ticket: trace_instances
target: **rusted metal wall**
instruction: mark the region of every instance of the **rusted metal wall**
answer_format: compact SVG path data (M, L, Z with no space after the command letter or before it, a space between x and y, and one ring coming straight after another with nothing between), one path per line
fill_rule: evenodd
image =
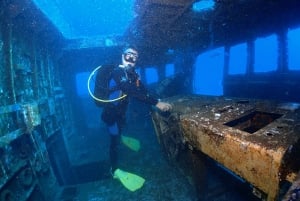
M30 198L32 200L54 200L59 188L51 168L47 150L45 145L48 138L53 135L59 130L64 134L71 131L72 123L68 101L66 99L63 88L60 83L61 79L57 62L59 58L55 48L58 44L53 41L49 42L52 37L56 35L55 33L49 38L45 37L46 30L41 30L41 26L45 27L49 26L49 33L51 29L47 21L43 22L39 21L42 17L40 13L29 5L28 1L2 1L0 5L0 93L0 196L1 200L26 200ZM61 41L58 37L57 41Z

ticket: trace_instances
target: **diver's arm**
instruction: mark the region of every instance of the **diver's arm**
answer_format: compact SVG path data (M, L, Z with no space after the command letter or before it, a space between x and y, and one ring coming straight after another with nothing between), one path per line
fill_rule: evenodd
M125 90L124 92L128 94L133 97L134 97L143 102L146 103L156 106L159 110L164 111L168 111L172 109L172 107L169 103L158 101L160 100L156 99L149 95L146 89L141 82L138 86L134 84L133 83L133 87L130 83L127 87L127 84L129 83L124 83L122 88L126 89Z
M136 72L134 72L130 74L126 74L123 68L116 68L114 71L112 76L115 81L116 82L119 89L125 94L132 97L137 99L147 104L153 105L157 105L158 100L153 97L149 95L146 89L140 81Z
M155 105L159 102L158 99L155 98L148 94L148 92L144 86L140 82L138 86L136 83L131 83L127 81L124 81L120 83L120 87L122 91L126 94L139 100L147 104L154 105Z
M168 103L162 102L150 95L149 94L146 88L143 84L138 78L137 74L133 75L134 77L135 75L135 79L128 79L120 70L119 72L114 75L116 75L115 79L117 80L121 90L126 94L139 100L147 104L153 105L157 107L159 109L163 111L167 111L171 109L172 108L170 104Z

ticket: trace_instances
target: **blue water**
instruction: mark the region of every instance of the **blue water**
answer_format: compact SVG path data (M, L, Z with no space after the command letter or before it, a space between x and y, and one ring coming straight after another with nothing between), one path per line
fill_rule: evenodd
M49 18L60 30L66 38L77 38L99 36L116 35L121 35L125 30L134 16L133 6L134 0L87 0L83 1L79 0L65 1L55 1L33 0L40 8Z
M134 0L113 0L107 1L87 0L83 2L79 0L65 1L53 1L33 0L40 8L60 30L66 38L75 38L99 36L122 35L135 15L133 6ZM216 95L223 95L222 81L224 56L226 55L221 47L198 55L197 59L194 65L194 87L193 91L195 94ZM276 35L271 35L255 39L255 45L254 72L270 72L275 71L278 67L278 41ZM229 74L242 74L246 73L247 57L247 45L243 42L232 47L230 51L230 59ZM288 64L290 70L300 70L300 58L298 55L298 50L300 47L300 28L288 30ZM145 83L150 84L158 81L157 73L154 69L150 68L146 70ZM207 6L213 6L212 1L202 1L194 5L195 9L199 7L204 8ZM78 89L80 95L83 89Z
M167 162L162 154L153 129L148 111L141 114L142 106L131 107L130 114L130 122L136 122L132 125L128 125L126 134L134 136L142 142L143 148L141 153L132 153L122 147L121 161L123 166L129 170L139 174L146 178L147 182L144 188L133 194L122 187L116 180L111 179L80 185L79 200L169 200L188 201L198 200L192 181ZM115 35L122 35L134 17L133 0L123 0L99 1L95 0L51 1L35 0L36 4L43 10L66 38L74 38ZM247 44L243 42L231 47L230 51L226 52L223 46L197 55L193 68L193 94L223 96L223 69L225 58L230 55L228 73L232 75L244 75L247 70ZM100 121L100 109L96 109L89 97L86 89L89 72L79 72L76 78L77 95L82 99L76 101L84 101L82 110L85 123L89 129L79 132L78 141L82 146L74 152L82 152L82 147L86 147L85 154L97 157L107 155L107 146L109 142L105 139L106 131ZM254 61L254 73L271 72L278 70L278 42L277 35L273 35L257 38L254 42L255 50ZM288 65L290 70L300 70L300 63L299 51L300 45L300 28L288 30ZM225 182L214 176L214 172L209 172L209 178L217 187L208 190L220 190L224 195L218 200L240 200L245 198L231 188L223 186ZM145 69L144 83L151 84L158 82L158 73L154 65ZM165 71L166 76L172 76L175 72L173 63L168 63ZM84 142L82 138L89 138ZM255 200L252 196L249 200ZM73 153L74 155L83 153Z

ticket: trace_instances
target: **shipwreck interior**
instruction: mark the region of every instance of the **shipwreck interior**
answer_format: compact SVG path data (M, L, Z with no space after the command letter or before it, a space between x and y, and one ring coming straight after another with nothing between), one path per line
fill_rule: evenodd
M23 200L42 201L65 200L104 200L105 192L121 198L108 200L142 200L147 193L140 191L136 194L128 195L122 191L99 191L109 178L109 164L103 153L108 149L108 143L102 143L100 149L97 141L108 142L107 135L94 136L98 132L105 132L105 127L100 121L101 108L96 107L86 88L88 75L99 65L119 62L122 48L127 43L136 45L139 50L138 72L151 94L172 104L172 111L164 113L134 100L129 106L128 119L129 125L127 129L134 128L137 133L157 134L145 146L158 157L161 151L168 165L177 169L182 177L187 184L177 188L192 190L197 198L190 200L250 200L287 200L300 200L300 41L300 0L211 0L132 0L134 16L123 33L84 37L66 37L55 22L39 5L38 0L0 0L0 197L0 201ZM151 197L154 190L148 186L149 200L183 200L171 190L167 196L162 185L155 198ZM91 190L91 186L80 186L88 183L99 190L92 195L80 194L80 189ZM149 163L148 172L154 171L158 165L149 157L144 158ZM47 5L59 14L59 1L52 1ZM141 165L145 162L128 153L129 158ZM199 9L207 2L214 3L211 8ZM106 188L113 188L116 183L109 183ZM212 177L221 183L211 183ZM156 142L160 150L153 150ZM105 181L101 184L94 184L95 181ZM160 176L171 174L159 172Z

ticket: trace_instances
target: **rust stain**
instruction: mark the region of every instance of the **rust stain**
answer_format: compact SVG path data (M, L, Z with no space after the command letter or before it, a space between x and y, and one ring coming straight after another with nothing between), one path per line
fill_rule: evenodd
M271 201L276 199L280 190L280 182L283 180L291 181L295 178L290 175L294 175L300 170L300 160L298 156L300 151L300 137L295 131L300 130L300 116L299 111L289 111L280 109L277 104L269 101L245 100L241 101L233 99L211 98L201 97L199 99L195 98L184 98L167 100L175 106L175 111L181 114L179 123L182 130L182 135L183 141L212 158L248 182L255 187L268 195L267 200ZM229 126L224 124L239 118L245 122L236 122L245 124L237 126ZM250 118L245 120L245 116ZM242 128L250 128L245 130Z

